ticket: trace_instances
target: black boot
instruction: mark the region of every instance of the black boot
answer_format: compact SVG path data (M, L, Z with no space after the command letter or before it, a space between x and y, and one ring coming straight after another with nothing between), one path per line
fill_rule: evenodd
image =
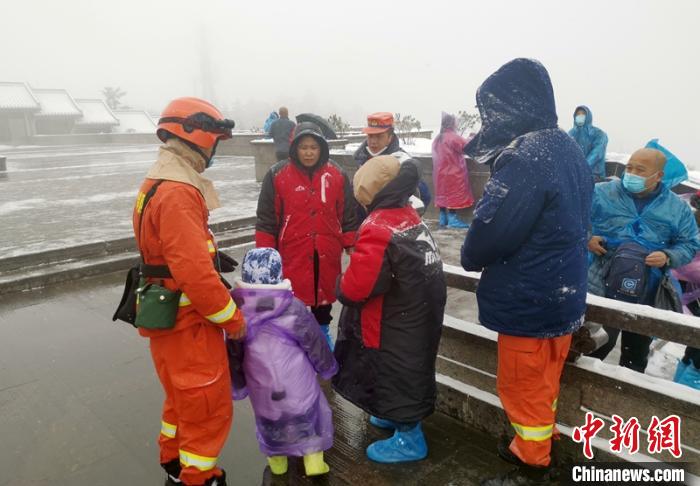
M545 485L558 484L551 475L550 467L536 467L523 465L497 477L483 480L480 483L481 486L524 486Z
M165 483L165 486L173 486L182 485L182 482L178 479L181 471L181 467L179 459L175 459L167 463L162 463L161 466L165 471L167 475Z
M220 476L215 476L208 479L204 484L204 486L227 486L226 479L226 474L224 470L222 468L222 475Z
M516 455L511 451L509 447L511 440L506 438L498 442L497 447L497 453L500 458L509 463L518 466L525 466L526 464Z

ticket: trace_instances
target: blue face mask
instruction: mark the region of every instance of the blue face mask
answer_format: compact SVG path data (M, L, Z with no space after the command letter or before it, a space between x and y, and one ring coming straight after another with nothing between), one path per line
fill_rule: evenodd
M216 160L213 156L207 161L206 166L207 169L213 166Z
M585 122L586 118L586 115L582 114L580 114L575 116L575 124L578 126L583 126Z
M622 182L625 189L632 193L637 194L643 192L646 188L646 182L649 177L644 177L628 173L625 173ZM656 174L652 174L651 177Z

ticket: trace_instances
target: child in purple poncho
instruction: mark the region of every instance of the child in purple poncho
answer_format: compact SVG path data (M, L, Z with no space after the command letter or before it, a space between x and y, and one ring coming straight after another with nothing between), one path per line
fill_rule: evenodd
M338 365L313 315L300 300L294 297L289 279L283 281L281 257L273 248L256 248L246 253L242 266L242 279L236 281L231 295L244 314L247 324L247 334L240 346L229 346L229 354L235 400L249 395L256 418L257 435L261 452L267 456L273 474L284 474L287 470L287 456L303 456L306 475L311 476L325 474L330 469L323 459L323 451L329 449L333 442L332 412L317 380L317 373L326 381L338 371Z

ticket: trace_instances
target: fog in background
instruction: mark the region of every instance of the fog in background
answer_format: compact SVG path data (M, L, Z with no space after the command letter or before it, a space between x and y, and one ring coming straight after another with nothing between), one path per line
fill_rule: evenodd
M440 111L474 110L476 89L489 74L510 59L523 56L539 59L548 69L553 81L561 127L569 129L576 104L591 106L595 124L609 133L609 151L630 152L656 136L686 163L700 169L700 149L696 141L700 132L700 33L696 25L700 15L700 2L694 0L484 1L478 2L456 1L265 1L123 0L119 2L98 0L22 1L2 0L0 81L25 81L35 88L66 88L75 97L100 97L103 86L118 86L128 93L121 101L130 106L158 113L170 98L191 95L210 98L238 122L239 128L261 127L268 113L284 103L294 113L338 114L354 125L361 124L367 112L388 111L414 115L426 127L439 127Z

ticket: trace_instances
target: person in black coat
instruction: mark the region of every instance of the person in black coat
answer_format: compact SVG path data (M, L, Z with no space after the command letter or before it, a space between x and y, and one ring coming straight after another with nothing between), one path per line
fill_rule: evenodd
M372 415L370 421L373 425L396 431L391 438L371 444L367 450L368 457L374 461L388 463L420 460L426 457L427 449L420 422L434 411L436 395L435 364L446 302L446 284L439 252L430 231L408 201L415 190L420 178L418 166L410 160L401 164L394 156L381 156L370 159L358 170L353 181L355 198L367 209L368 215L360 228L348 268L338 281L338 298L344 306L340 319L335 355L341 369L333 380L333 387L339 394Z

